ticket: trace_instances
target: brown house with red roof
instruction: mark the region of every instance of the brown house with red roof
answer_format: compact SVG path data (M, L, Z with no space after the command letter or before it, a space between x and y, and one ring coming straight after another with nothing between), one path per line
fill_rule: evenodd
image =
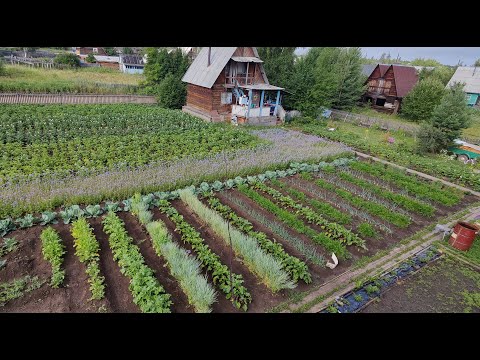
M367 91L363 96L363 101L371 103L373 108L379 111L390 113L397 113L401 105L402 100L418 82L418 77L416 69L411 66L378 64L368 78L366 82L368 85Z

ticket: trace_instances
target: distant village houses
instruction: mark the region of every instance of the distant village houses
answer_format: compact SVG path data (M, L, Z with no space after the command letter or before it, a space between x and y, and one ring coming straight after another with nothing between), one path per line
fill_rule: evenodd
M480 67L458 67L456 71L452 77L447 85L447 88L454 84L456 82L460 82L465 84L464 90L466 94L467 102L469 106L480 108Z

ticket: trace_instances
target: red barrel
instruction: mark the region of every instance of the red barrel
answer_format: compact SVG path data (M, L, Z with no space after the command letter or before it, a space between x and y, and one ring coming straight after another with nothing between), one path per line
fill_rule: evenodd
M477 226L469 223L463 222L458 222L454 228L451 236L449 240L449 244L459 250L466 251L470 249L476 236L480 230Z

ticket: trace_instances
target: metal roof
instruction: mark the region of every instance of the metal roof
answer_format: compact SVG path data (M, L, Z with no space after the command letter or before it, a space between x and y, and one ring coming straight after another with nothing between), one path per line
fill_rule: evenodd
M129 55L121 54L120 57L121 63L128 65L144 65L144 62L142 56L133 54L134 55Z
M418 80L418 75L416 69L412 66L407 66L394 64L392 65L394 76L397 93L397 97L403 97L407 95L413 87L417 84Z
M230 58L237 62L250 62L263 63L263 61L256 57L246 57L234 56Z
M362 74L368 77L369 77L375 68L376 66L376 64L364 64L362 67Z
M284 90L284 88L268 84L256 84L252 85L240 85L239 87L247 89L260 90Z
M480 67L458 67L456 71L448 83L447 88L453 85L454 82L462 82L466 84L464 88L464 92L471 93L480 94Z
M203 47L198 55L188 69L181 81L208 88L211 88L226 65L236 50L236 47L211 47L211 59L210 66L208 66L208 47Z
M118 63L120 58L118 57L120 56L110 56L94 55L96 61L101 62L105 62Z

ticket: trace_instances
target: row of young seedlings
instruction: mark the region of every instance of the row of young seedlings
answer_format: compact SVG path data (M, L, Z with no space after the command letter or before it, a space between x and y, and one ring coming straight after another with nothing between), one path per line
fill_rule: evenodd
M230 207L224 204L217 198L213 194L213 192L209 192L203 194L203 195L211 209L215 211L222 216L225 220L230 222L235 227L243 233L256 240L263 251L270 254L281 263L283 268L292 278L296 282L300 279L307 283L311 283L312 279L306 263L295 257L288 254L280 243L270 240L265 233L253 230L253 226L251 222L235 213Z
M274 179L270 182L278 188L282 189L296 200L306 202L310 206L318 213L322 216L330 220L332 220L340 224L350 224L352 220L351 216L338 210L328 203L313 199L306 195L305 193L278 180ZM359 235L363 237L377 237L378 235L373 226L369 223L364 222L359 225L356 230Z
M374 176L391 183L404 189L409 193L424 199L428 199L447 206L452 206L460 202L463 196L463 194L452 188L445 189L441 188L440 184L432 183L427 183L412 176L406 175L405 173L395 169L385 167L381 165L357 161L349 164L351 168Z
M217 294L206 278L201 272L201 264L196 257L189 255L186 250L177 245L173 240L165 224L161 220L152 221L153 215L149 209L149 205L143 200L140 194L135 194L132 200L131 209L131 213L138 218L140 222L146 229L152 242L152 245L157 255L165 259L171 275L177 280L184 293L186 294L189 304L192 305L197 313L208 313L212 311L212 305L216 300Z
M306 219L309 223L313 223L319 226L324 231L323 233L329 238L337 241L345 245L354 245L364 249L366 249L366 244L364 239L362 239L356 234L339 224L327 220L318 213L314 211L309 207L301 204L297 202L290 197L285 195L279 191L260 182L257 182L251 185L255 190L261 191L269 195L277 202L283 206L293 209L300 215Z

